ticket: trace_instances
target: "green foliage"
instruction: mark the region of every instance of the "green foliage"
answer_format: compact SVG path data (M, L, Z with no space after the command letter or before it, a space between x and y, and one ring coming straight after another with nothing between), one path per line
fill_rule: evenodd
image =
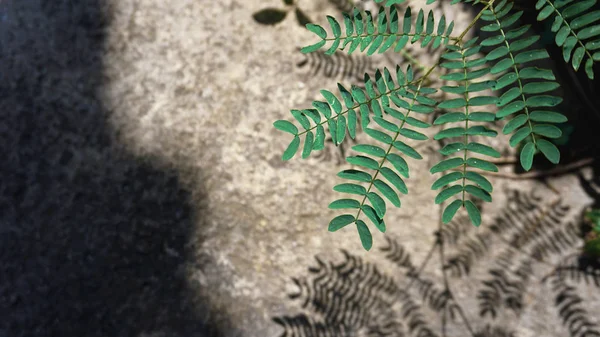
M354 146L355 155L347 156L346 161L354 167L337 173L345 182L335 185L334 190L344 195L329 204L329 208L345 212L329 222L329 231L337 231L351 224L355 225L364 249L370 250L373 240L369 224L384 234L386 227L384 218L391 206L401 207L401 196L409 193L405 180L410 178L409 160L424 158L411 143L429 140L422 130L431 127L428 116L435 111L441 112L432 125L440 129L432 139L446 143L439 151L445 157L429 170L437 177L431 188L438 191L433 203L443 206L442 221L447 224L463 208L474 226L481 225L481 212L473 199L492 202L493 185L485 174L499 170L490 158L500 158L500 152L480 140L497 136L488 124L507 119L501 132L510 136L509 145L518 149L521 167L530 170L538 153L556 165L560 159L560 154L554 142L564 138L561 130L567 119L557 108L563 99L551 93L559 87L551 70L540 68L540 62L549 58L548 52L537 45L540 37L518 22L524 12L514 10L514 2L507 0L469 1L454 0L450 3L482 3L484 7L465 31L453 36L454 23L421 10L414 16L410 6L401 14L397 7L405 0L374 0L382 5L375 18L371 12L354 9L351 14L343 13L343 22L327 15L327 29L317 24L307 24L306 28L318 38L318 42L300 49L305 54L325 47L328 55L338 52L354 53L357 49L369 55L388 51L406 53L405 46L417 43L421 48L444 49L441 60L416 79L412 67L377 70L374 77L364 75L364 89L354 86L347 88L338 83L338 93L321 90L323 100L313 101L311 109L290 110L296 123L283 120L276 121L273 127L294 136L281 158L288 161L301 149L302 159L324 148L326 126L336 147L349 137L355 140L358 123L371 142ZM600 40L593 40L600 32L598 11L587 11L597 0L538 0L539 20L555 17L552 32L556 33L556 43L563 48L565 61L570 61L576 70L585 59L585 70L590 79ZM440 102L430 96L439 90L428 87L425 80L438 68L446 72L439 78L447 83L438 89L445 94ZM473 39L465 41L466 34L478 20L482 23L481 30L492 34L483 40Z
M555 42L557 46L562 47L564 62L570 61L574 69L578 70L585 58L586 61L584 66L586 74L590 79L594 79L593 65L595 61L600 61L600 41L600 10L589 11L596 5L597 0L538 0L536 3L536 8L539 12L537 18L539 21L554 18L551 28L551 32L555 33Z

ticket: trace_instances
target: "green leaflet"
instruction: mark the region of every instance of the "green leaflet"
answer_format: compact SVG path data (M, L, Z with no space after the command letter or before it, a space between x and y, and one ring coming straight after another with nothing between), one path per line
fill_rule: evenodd
M331 220L329 224L328 231L333 232L334 232L342 228L355 221L355 217L351 215L342 215L338 216Z
M491 195L487 192L480 188L473 185L467 185L464 187L464 191L472 195L473 196L483 200L487 202L491 202L492 200Z
M469 217L471 221L474 226L479 227L481 223L481 216L479 211L477 207L469 200L464 200L464 205L467 211Z
M304 159L308 158L310 154L312 151L314 144L314 137L312 132L307 132L305 141L301 157Z
M449 223L453 218L457 211L463 204L462 200L455 200L447 206L444 210L442 216L442 222L445 224Z
M370 158L363 156L357 155L359 156L351 156L346 158L346 161L351 164L360 166L371 169L376 170L379 168L379 163L376 161Z
M357 201L352 199L339 199L329 204L328 208L333 209L359 209L360 207L360 202Z
M374 184L377 189L393 204L397 207L401 207L400 199L399 199L398 195L394 192L392 188L384 182L378 179L376 179L373 184Z
M384 200L377 194L373 192L368 192L367 197L369 201L375 210L379 218L383 218L386 212L386 206Z
M356 145L352 147L353 150L371 155L377 157L385 157L386 153L386 151L381 148L377 146L372 145L360 144L361 145Z
M498 169L496 165L492 163L478 158L473 158L473 157L467 159L466 164L471 167L477 168L485 171L494 172L498 172Z
M369 219L381 232L385 233L386 229L385 223L377 214L377 213L374 208L366 204L361 206L363 207L361 208L363 212Z
M443 176L434 182L431 188L432 190L436 190L449 184L463 178L463 173L461 172L453 172Z
M372 179L372 177L370 174L363 172L359 170L355 170L351 169L352 170L345 170L338 173L337 176L338 176L345 179L353 180L362 182L366 182L370 183Z
M362 186L356 184L350 183L346 183L342 184L339 184L335 186L334 186L333 190L338 192L352 194L362 195L366 195L367 193L366 189Z
M290 160L296 153L299 147L300 142L300 138L296 135L290 144L289 144L287 148L284 152L282 156L282 160L285 161Z
M496 158L500 158L501 154L497 151L491 147L486 145L474 142L472 142L467 145L466 149L469 151L489 156Z
M493 188L491 184L485 177L478 173L470 171L469 171L465 173L465 178L475 183L485 191L492 194Z
M368 252L371 248L373 243L372 238L372 236L367 226L363 221L357 219L356 223L357 229L363 248Z
M444 155L447 156L451 154L455 153L459 151L463 151L464 150L466 146L462 143L451 143L443 147L439 152Z
M424 158L415 150L415 149L408 145L400 141L394 141L392 145L398 150L410 157L419 160Z
M535 145L531 142L528 142L523 148L520 155L520 161L523 168L527 171L531 169L536 149Z
M465 163L463 158L459 158L457 157L455 158L447 159L442 161L434 166L430 169L430 173L432 174L436 173L455 168L464 164Z
M537 142L537 147L544 155L548 160L554 164L558 164L560 160L560 153L558 149L555 145L548 141L543 139L538 139Z
M439 204L443 202L454 195L459 193L463 191L463 187L459 185L455 185L455 186L450 187L443 190L436 196L435 200L435 204Z
M404 181L392 170L386 167L382 167L380 171L383 176L402 193L404 194L408 194L408 189Z
M276 129L296 135L298 134L298 130L296 126L290 122L288 121L283 120L279 120L273 123L273 124Z

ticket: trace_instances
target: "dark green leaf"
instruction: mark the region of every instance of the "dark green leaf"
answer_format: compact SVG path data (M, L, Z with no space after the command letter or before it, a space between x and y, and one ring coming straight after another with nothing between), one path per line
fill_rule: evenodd
M498 169L496 165L490 162L477 158L468 158L466 162L468 166L491 172L498 172Z
M555 145L548 141L543 139L538 139L537 141L537 145L538 149L542 152L547 159L554 164L558 164L560 160L560 153L558 149Z
M372 236L367 226L363 221L357 219L356 224L357 228L361 242L362 245L364 249L368 251L371 249L372 245Z
M290 160L296 153L299 147L300 142L300 138L296 135L294 138L282 155L282 160L285 161Z
M473 182L474 182L481 187L481 188L489 193L492 193L493 189L493 188L490 182L482 175L478 173L470 171L469 171L465 173L465 178Z
M525 171L529 171L531 169L536 149L535 145L531 142L528 142L523 148L521 151L520 156L520 162Z
M351 164L360 166L371 169L376 170L379 168L379 163L376 161L370 158L363 156L358 155L360 156L350 156L345 159Z
M338 176L345 179L353 180L362 182L366 182L370 183L373 177L369 174L358 170L349 169L351 170L345 170L338 173L337 176Z
M467 145L467 150L473 152L489 156L496 158L498 158L502 155L500 153L491 147L486 145L474 142L472 142Z
M442 215L442 222L445 224L449 223L453 218L457 211L462 205L462 200L455 200L446 207Z
M331 209L358 209L360 208L360 204L361 203L356 200L350 199L339 199L329 204L328 208Z
M335 186L334 186L333 190L338 192L352 194L362 195L366 195L366 189L362 186L356 184L350 183L345 183L343 184L339 184Z
M314 141L314 137L312 132L309 131L306 133L306 137L302 153L302 158L305 159L309 157L314 145L313 143Z
M374 184L377 189L389 200L397 207L401 206L400 200L398 196L389 185L388 185L384 182L378 179L376 179L373 184Z
M443 176L435 181L432 186L431 188L432 190L436 190L447 185L460 179L464 177L463 176L462 172L453 172Z
M456 185L451 187L450 187L443 190L436 196L435 200L435 204L439 204L443 202L454 195L459 193L463 191L463 187L460 185Z
M375 210L379 218L383 218L386 212L386 206L384 200L377 194L373 192L368 192L367 197Z
M440 172L458 167L464 164L464 159L462 158L457 157L455 158L447 159L442 161L435 165L430 169L430 173L432 174Z
M392 170L391 169L386 167L382 167L380 171L383 176L403 194L407 194L408 193L408 189L406 185L402 179Z
M481 216L479 211L477 207L469 200L464 200L464 205L467 210L467 212L471 221L474 226L479 227L481 223Z
M292 123L288 121L283 120L279 120L273 123L273 124L276 129L286 132L296 135L298 134L298 130L296 126Z
M492 200L491 195L487 192L480 188L473 185L466 185L464 188L465 191L473 196L481 199L487 202L491 202Z
M351 215L341 215L336 217L330 221L328 229L330 232L334 232L342 228L355 221L355 217Z

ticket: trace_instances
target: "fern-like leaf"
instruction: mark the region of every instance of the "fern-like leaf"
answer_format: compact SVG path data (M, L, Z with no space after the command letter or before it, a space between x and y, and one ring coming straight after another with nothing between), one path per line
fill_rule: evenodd
M600 10L590 11L596 4L597 0L538 0L536 4L536 8L539 12L537 18L538 21L555 18L550 30L555 34L555 42L557 46L562 47L564 62L570 62L575 70L579 69L583 61L586 60L584 66L586 74L590 80L594 78L593 66L595 61L600 61L600 41Z
M485 57L488 61L494 63L490 71L494 75L504 74L498 78L495 90L509 89L500 98L497 104L500 108L495 117L502 118L513 115L512 120L507 123L503 130L504 134L512 134L509 143L513 148L524 142L520 155L521 166L527 171L531 168L534 155L537 151L541 151L547 159L556 164L561 159L558 150L554 144L541 138L559 138L562 134L559 128L549 123L561 123L567 120L565 116L551 110L562 102L562 98L547 93L559 87L551 70L543 69L534 66L522 67L526 64L549 58L547 51L543 49L528 49L541 38L537 35L525 37L529 30L529 26L511 28L522 15L522 11L511 12L514 3L502 0L499 4L486 10L480 18L491 23L482 27L483 31L496 32L496 35L482 41L481 45L496 47Z
M348 54L352 53L358 48L362 51L366 50L366 54L382 53L389 49L395 44L394 52L398 52L410 41L411 45L421 40L421 48L431 44L434 48L447 44L451 39L451 35L454 25L453 21L446 25L446 20L443 15L436 25L433 12L429 12L425 18L425 11L420 9L414 27L412 23L412 13L409 6L405 11L402 22L402 27L400 27L399 14L395 6L390 6L389 15L386 15L385 7L380 7L376 22L370 10L362 12L355 8L352 16L344 12L344 21L341 25L334 17L327 16L328 23L334 36L329 39L325 29L318 25L308 23L307 28L321 39L318 43L301 48L302 53L308 53L316 51L330 42L329 47L325 53L329 55L335 53L337 49L344 50L348 45ZM390 5L393 0L387 0ZM345 35L341 33L343 27Z
M335 231L351 223L355 223L364 249L369 250L373 244L371 234L366 224L358 218L362 212L381 233L387 230L383 219L387 209L386 201L397 207L402 206L396 190L404 194L409 192L403 179L409 177L409 168L407 162L399 153L418 159L423 157L413 148L399 140L400 136L415 140L427 140L425 135L411 128L426 128L430 125L410 116L411 112L427 114L433 112L436 101L425 96L436 91L422 86L422 80L416 85L412 83L413 79L412 69L409 65L405 74L397 67L395 83L389 71L385 68L383 73L377 71L373 82L367 75L365 81L366 93L356 87L352 88L351 98L360 104L361 116L368 113L369 106L374 113L373 120L386 131L380 131L367 127L368 121L363 125L365 133L382 145L360 144L352 148L361 154L345 158L347 162L360 168L340 172L338 176L354 182L335 185L334 190L342 193L359 195L361 200L342 199L332 202L329 207L336 209L358 209L355 215L345 214L336 217L329 224L329 231ZM388 97L381 93L392 92ZM367 105L368 96L372 101ZM371 170L373 175L364 171ZM398 109L392 108L392 102ZM385 180L379 179L380 174ZM359 184L365 183L366 187Z
M498 171L497 167L492 163L473 156L473 154L497 157L501 156L498 152L489 146L475 142L469 142L469 136L478 135L496 137L496 132L480 125L473 125L472 122L487 121L494 121L493 113L473 111L481 107L496 103L497 98L488 96L473 96L475 92L481 91L489 88L493 83L486 81L476 82L475 80L489 73L489 69L486 65L486 60L475 56L482 46L475 46L477 39L472 39L462 46L448 46L448 52L441 56L448 61L439 65L450 70L442 79L456 81L459 86L445 86L440 89L448 94L461 94L459 98L450 99L439 104L438 108L450 110L458 110L441 115L434 123L446 125L453 123L460 123L465 126L447 128L439 132L433 139L439 140L447 138L461 138L460 142L450 143L439 151L444 155L450 156L458 152L459 156L444 160L431 168L430 172L434 174L450 170L457 170L450 173L444 174L434 182L432 189L436 190L445 187L436 197L435 202L439 204L458 194L458 197L445 208L442 217L443 223L449 223L461 207L465 207L472 223L476 226L480 226L481 218L479 210L476 205L466 198L468 194L485 201L491 201L492 185L485 177L467 168L475 168L487 171Z

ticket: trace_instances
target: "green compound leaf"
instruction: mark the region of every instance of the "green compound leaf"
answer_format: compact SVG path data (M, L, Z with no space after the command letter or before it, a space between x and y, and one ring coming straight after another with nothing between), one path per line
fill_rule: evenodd
M558 149L555 145L548 141L543 139L538 139L537 142L537 147L544 155L548 160L554 164L558 164L560 160L560 153Z
M343 183L345 184L341 184L334 186L333 190L338 192L352 194L363 195L363 196L367 194L367 193L366 189L362 186L356 184L350 183Z
M299 147L300 142L300 138L296 135L294 138L282 155L282 160L285 161L290 160L296 153Z
M336 217L330 221L328 228L329 233L330 232L334 232L346 226L355 221L355 217L351 215L345 214L346 215L341 215Z
M356 224L358 232L363 248L367 251L371 249L373 242L372 236L367 226L363 221L357 219Z
M477 207L469 200L464 200L464 205L467 211L469 217L471 221L474 226L479 227L481 223L481 215Z
M447 206L443 212L442 217L442 222L445 224L449 223L453 218L455 215L457 211L463 204L462 200L455 200Z
M334 201L329 204L328 208L333 209L358 209L360 208L360 204L357 200L349 199L341 199Z
M455 186L450 187L443 190L436 196L435 200L435 204L439 204L443 202L454 195L459 193L463 191L463 187L459 185L455 185Z
M529 171L531 169L536 149L535 145L531 142L528 142L523 148L520 154L520 162L522 166L525 171Z

